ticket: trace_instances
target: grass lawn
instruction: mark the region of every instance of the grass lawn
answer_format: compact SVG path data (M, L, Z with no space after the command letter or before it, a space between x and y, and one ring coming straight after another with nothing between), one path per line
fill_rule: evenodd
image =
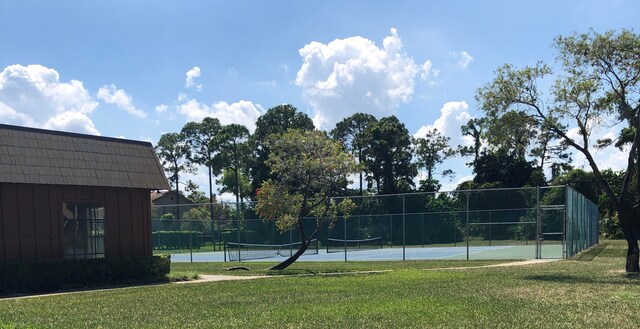
M348 274L336 276L311 275L301 276L282 275L253 280L184 284L170 284L19 299L0 300L0 327L119 328L373 328L481 327L488 328L631 328L640 323L640 279L623 273L626 244L617 240L603 243L604 247L579 259L516 267L480 268L461 270L425 270L432 267L474 266L491 262L427 261L422 262L308 263L295 264L287 274L309 274L371 270L393 270L377 274ZM171 271L175 274L191 272L202 274L231 274L221 269L231 264L174 264ZM252 271L231 273L237 275L269 274L266 263L245 263Z

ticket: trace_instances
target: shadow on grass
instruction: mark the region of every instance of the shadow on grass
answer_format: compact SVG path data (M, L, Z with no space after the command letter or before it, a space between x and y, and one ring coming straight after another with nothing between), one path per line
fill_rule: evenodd
M573 258L579 261L589 261L593 260L596 256L598 256L607 248L608 244L609 243L600 243L580 253L576 256Z
M275 270L266 270L266 274L271 276L275 276L298 275L314 275L319 273L320 272L314 270L308 269L286 269L281 271Z
M637 274L623 274L607 277L590 277L567 275L532 275L523 277L526 280L539 281L570 284L600 284L623 285L640 282L640 276Z

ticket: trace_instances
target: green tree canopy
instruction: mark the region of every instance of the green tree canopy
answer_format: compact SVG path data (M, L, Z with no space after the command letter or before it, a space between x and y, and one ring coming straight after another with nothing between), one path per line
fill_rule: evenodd
M489 144L493 145L497 148L507 150L512 152L521 159L525 159L529 146L536 139L538 132L538 122L529 116L524 112L515 110L506 112L499 116L489 121L488 129L486 135Z
M275 178L265 182L257 193L257 211L261 217L276 221L279 231L288 231L297 228L300 234L301 247L293 256L273 268L278 270L286 268L301 256L326 222L332 227L338 215L348 216L354 205L350 199L334 200L338 188L347 179L348 175L356 172L356 165L351 155L345 153L340 143L329 139L323 132L291 130L272 139L271 150L268 163ZM303 219L308 216L316 217L316 224L308 235Z
M473 118L468 121L465 125L461 126L461 132L463 136L467 136L473 139L473 146L459 146L459 151L462 156L474 156L473 160L467 165L471 164L477 160L479 156L483 146L483 142L488 123L486 118Z
M628 247L626 270L631 273L640 271L639 263L638 238L640 234L640 214L639 183L634 191L632 181L637 180L640 165L638 147L640 143L640 69L640 36L628 30L601 33L591 32L557 37L553 45L557 52L557 58L560 66L555 81L548 94L554 98L547 101L538 86L541 80L552 73L551 67L543 63L520 69L508 64L499 68L493 81L478 90L477 99L483 110L490 118L497 118L510 111L520 111L536 121L542 128L550 131L565 144L584 155L598 183L616 210ZM628 152L625 160L626 166L620 190L616 192L603 176L600 163L596 162L592 150L594 133L598 129L611 127L621 123L629 128L623 131L618 139L625 140ZM611 147L609 143L598 143L602 147ZM630 138L630 130L634 136Z
M441 135L439 131L435 129L427 131L424 137L414 139L413 143L415 146L415 152L417 159L417 164L418 168L424 168L427 173L427 179L420 182L421 190L429 192L439 191L440 185L438 180L434 179L434 175L439 175L443 177L451 176L455 173L449 169L436 172L437 166L443 163L445 159L455 155L455 151L449 146L449 137Z
M475 176L473 180L479 187L490 183L492 187L521 187L526 185L530 185L532 176L534 169L531 163L521 158L513 152L509 152L503 149L495 151L483 152L474 164L474 170Z
M169 182L175 187L175 191L179 192L179 176L181 172L193 172L193 165L188 159L189 147L185 140L185 136L180 133L167 133L162 135L155 147L156 152L166 173L169 177ZM178 206L179 204L179 197L178 199Z
M200 122L189 122L182 128L181 133L184 137L186 144L188 147L187 158L193 163L205 166L208 172L209 192L209 203L213 204L214 199L212 180L213 176L219 175L222 169L222 164L219 155L218 135L222 126L217 118L206 117ZM213 205L210 205L210 217L212 221L214 217L213 210Z
M372 174L372 179L375 184L379 194L392 194L410 191L415 184L412 179L417 175L416 165L412 163L411 139L407 128L394 116L389 116L381 119L368 127L366 133L366 143L368 147L365 153L366 159L365 163L369 172Z
M266 180L271 178L270 169L265 163L269 156L270 150L269 144L270 136L284 133L291 129L296 129L309 131L315 129L312 120L305 114L297 111L295 107L288 104L284 104L271 108L264 114L259 117L256 123L256 129L254 133L250 138L250 147L255 154L250 165L250 172L252 180L252 190L255 192L262 184Z
M246 127L238 124L230 124L222 127L219 134L219 145L221 152L222 163L225 168L222 179L217 182L222 184L221 192L232 192L236 197L236 202L240 202L243 196L248 196L251 191L244 184L248 183L247 170L247 166L249 155L249 145L248 147L249 132Z
M330 133L333 139L341 141L345 146L356 158L359 164L365 164L365 154L368 146L367 141L366 134L368 127L377 122L377 119L372 115L364 113L357 113L349 117L348 117L337 123L335 128ZM367 168L362 165L359 175L360 194L363 194L363 182L365 179L366 172L362 172Z

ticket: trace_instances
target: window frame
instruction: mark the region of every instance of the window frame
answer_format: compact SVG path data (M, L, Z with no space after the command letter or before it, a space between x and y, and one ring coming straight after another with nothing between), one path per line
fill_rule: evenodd
M61 231L62 255L64 259L75 260L105 258L106 250L106 222L108 217L107 204L105 201L93 200L62 200L60 204L61 222ZM68 205L84 206L84 211L88 210L97 213L87 216L89 218L68 218L64 210L70 210ZM69 237L66 227L69 221L75 221L76 227L76 233L78 228L82 228L85 234L74 234ZM75 217L86 217L78 214L76 209L73 215ZM102 208L102 219L98 214ZM71 242L71 248L68 250L69 242Z

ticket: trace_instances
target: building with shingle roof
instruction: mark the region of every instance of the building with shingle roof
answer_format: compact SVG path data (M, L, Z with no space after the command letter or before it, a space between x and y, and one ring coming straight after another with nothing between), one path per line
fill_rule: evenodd
M165 175L151 143L137 141L13 126L0 124L0 262L21 262L58 259L78 259L110 257L151 256L151 214L150 191L169 188Z

